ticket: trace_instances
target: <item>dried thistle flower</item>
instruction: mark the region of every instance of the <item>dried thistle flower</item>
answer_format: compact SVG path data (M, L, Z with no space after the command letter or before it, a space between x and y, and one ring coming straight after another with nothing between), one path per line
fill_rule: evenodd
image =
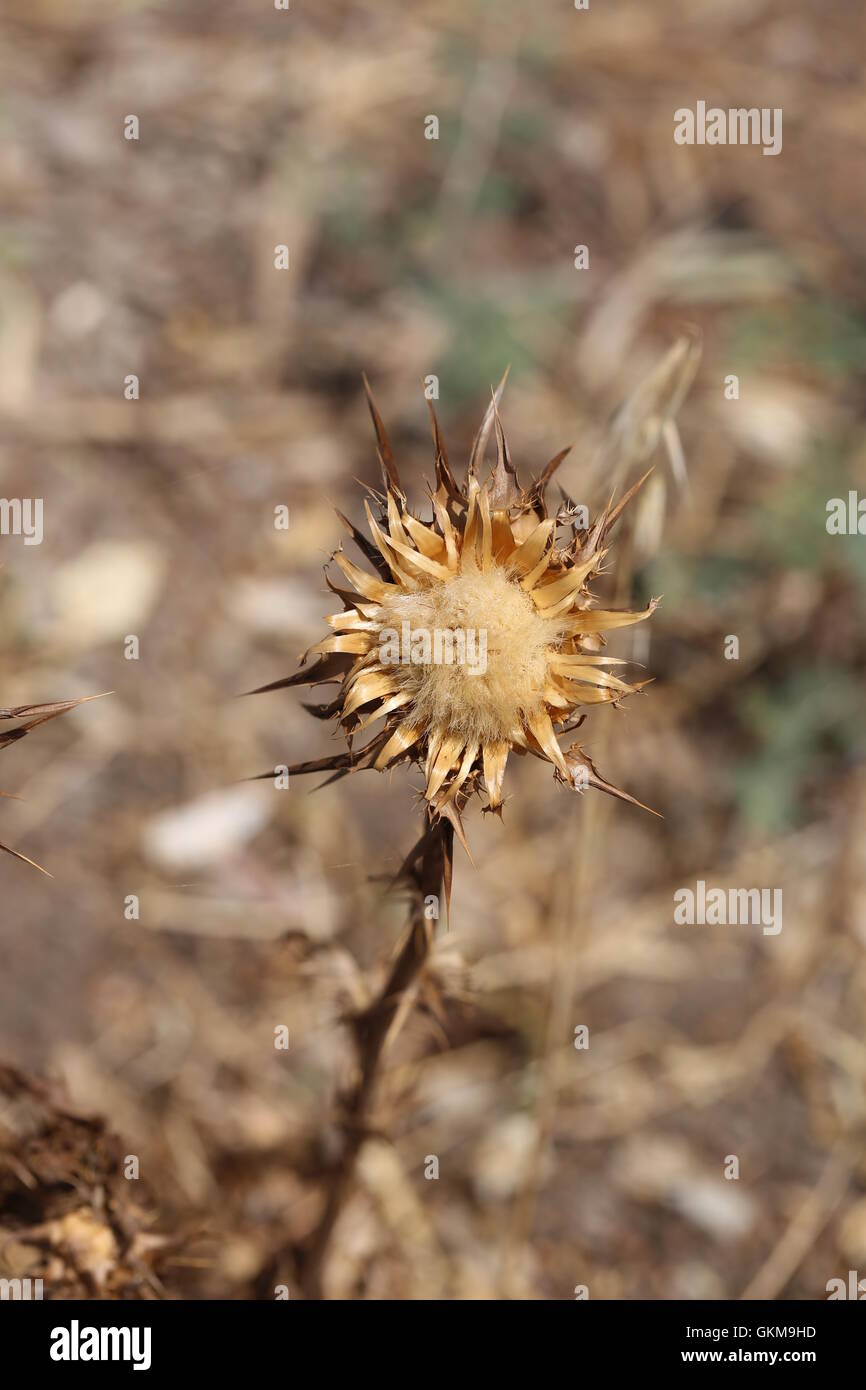
M264 688L339 683L338 697L326 705L307 707L320 718L338 718L350 747L347 753L295 765L289 772L333 771L335 779L366 766L383 771L406 759L423 767L430 824L445 817L465 844L460 813L469 797L486 789L487 809L501 814L504 776L509 753L532 754L553 764L557 779L576 789L590 784L631 802L635 799L604 781L580 746L563 753L558 736L580 726L582 706L620 702L647 682L630 684L608 669L624 663L605 654L604 632L648 619L659 602L654 598L643 612L596 610L588 587L602 571L609 532L648 473L591 525L581 526L569 500L549 516L544 492L568 449L557 455L527 490L520 485L497 412L503 377L473 444L464 486L456 483L431 404L437 490L431 492L432 517L425 521L410 511L382 420L364 377L383 472L384 496L372 494L377 510L365 503L372 542L338 513L375 573L357 567L340 549L332 556L352 590L327 583L344 607L327 619L334 632L303 655L301 672ZM477 478L489 436L495 428L498 460L485 483ZM385 723L360 752L353 749L354 738L382 719Z
M596 609L588 586L602 571L608 535L649 472L591 525L567 497L551 517L544 500L547 487L569 450L557 454L527 489L521 485L509 453L497 408L506 377L497 388L471 449L465 485L454 478L432 404L430 409L435 455L436 489L430 492L432 515L426 522L410 510L385 429L364 377L383 475L384 495L372 493L376 512L366 503L371 540L338 514L374 573L359 568L339 550L333 557L352 589L326 581L344 607L328 618L333 633L304 654L300 671L259 690L336 683L338 694L328 704L305 706L320 719L336 718L349 744L347 752L290 766L289 773L331 772L330 782L362 768L387 769L406 759L424 769L425 828L396 875L413 889L409 928L383 983L371 1002L351 1020L357 1055L356 1078L343 1103L343 1146L318 1223L302 1246L288 1246L267 1269L267 1278L283 1256L293 1258L307 1296L322 1297L322 1269L370 1120L382 1054L411 1007L412 993L429 957L435 928L426 907L444 886L446 910L450 899L455 833L468 853L460 813L471 796L486 789L488 809L501 815L504 776L509 753L531 754L553 765L555 779L577 790L589 785L636 804L635 799L604 780L580 744L563 751L559 739L582 724L581 706L620 702L646 683L629 684L608 668L625 664L606 655L604 632L643 621L656 609L656 598L641 612ZM478 479L488 441L495 428L498 459L488 479ZM379 721L385 722L359 752L353 746L355 737Z

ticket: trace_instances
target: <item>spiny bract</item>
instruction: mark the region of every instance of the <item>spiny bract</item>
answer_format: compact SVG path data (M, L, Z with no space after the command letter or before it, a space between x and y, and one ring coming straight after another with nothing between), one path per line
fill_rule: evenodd
M16 727L0 731L0 751L23 738L35 728L69 711L78 705L100 697L82 697L77 699L7 708L0 708L0 722L16 721ZM23 854L0 843L0 850L44 873L48 872ZM0 797L8 795L0 791Z
M409 510L391 447L365 378L385 487L384 496L375 496L378 515L365 503L372 542L338 514L375 573L364 571L339 550L333 557L352 589L339 588L325 577L344 608L327 619L333 633L304 654L301 672L263 689L299 684L339 683L339 694L330 704L307 707L320 718L338 718L350 747L347 753L296 765L290 772L332 771L336 778L366 766L383 770L406 758L423 766L430 814L447 817L463 841L460 811L471 793L486 788L489 809L501 813L503 782L509 752L531 753L553 764L560 779L576 789L591 784L629 801L635 800L603 780L579 745L562 751L556 733L572 732L583 720L572 718L582 706L619 701L638 690L605 668L625 664L604 654L604 632L641 621L654 612L658 599L641 612L594 610L588 586L601 571L607 534L643 479L591 526L582 527L568 501L551 517L545 505L545 488L568 450L556 456L526 491L520 484L505 440L496 405L505 379L493 397L471 451L465 486L455 481L431 404L437 488L431 494L432 516L425 522ZM492 429L497 441L497 463L484 483L477 476ZM353 738L381 719L385 723L360 752L352 749Z

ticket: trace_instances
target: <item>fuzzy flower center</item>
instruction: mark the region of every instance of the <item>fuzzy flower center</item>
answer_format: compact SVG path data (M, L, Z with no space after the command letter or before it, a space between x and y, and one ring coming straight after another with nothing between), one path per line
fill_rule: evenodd
M467 571L446 582L397 596L382 606L379 651L382 665L393 669L401 687L412 693L411 716L431 733L458 734L468 743L507 740L516 727L542 707L549 651L562 634L558 623L542 617L532 600L502 567L494 565L488 572Z

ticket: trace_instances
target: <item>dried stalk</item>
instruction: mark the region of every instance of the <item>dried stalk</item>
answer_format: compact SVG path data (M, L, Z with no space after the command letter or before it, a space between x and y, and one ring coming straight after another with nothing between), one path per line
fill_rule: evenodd
M433 943L434 922L425 916L425 899L431 895L439 897L451 855L453 831L448 821L433 822L428 811L427 828L416 846L417 860L412 873L413 898L407 935L380 994L366 1010L351 1021L358 1062L358 1076L342 1107L343 1147L340 1162L330 1181L323 1213L315 1230L299 1257L299 1280L307 1298L322 1298L322 1271L338 1219L353 1185L357 1158L369 1132L370 1118L385 1049L393 1026L404 1019L411 1004L411 992L417 984Z

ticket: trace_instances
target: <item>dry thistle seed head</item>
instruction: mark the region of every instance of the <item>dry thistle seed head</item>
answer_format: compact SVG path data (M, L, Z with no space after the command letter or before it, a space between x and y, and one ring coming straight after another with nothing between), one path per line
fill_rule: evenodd
M300 673L272 686L337 683L338 697L324 706L308 706L318 717L339 719L351 751L294 767L292 772L333 771L336 778L366 766L382 770L408 759L424 768L426 801L432 818L446 817L463 841L460 812L471 793L486 791L488 809L501 813L504 774L509 753L532 754L553 764L557 778L573 788L593 785L630 801L634 799L604 781L580 746L563 753L555 729L569 733L583 720L574 716L583 706L619 702L639 689L607 669L622 663L604 655L604 632L649 618L659 600L640 612L595 610L589 586L602 569L608 533L643 479L592 525L579 527L571 504L550 517L545 504L545 488L568 450L557 456L527 490L520 486L498 415L499 385L473 445L465 484L457 485L431 405L437 486L426 521L409 511L388 438L365 379L386 489L366 510L372 542L341 516L374 573L357 566L340 549L333 558L351 589L327 582L344 607L327 619L333 633L306 652ZM496 429L497 463L484 483L477 476L489 435ZM360 752L353 751L354 738L381 719L385 723Z

